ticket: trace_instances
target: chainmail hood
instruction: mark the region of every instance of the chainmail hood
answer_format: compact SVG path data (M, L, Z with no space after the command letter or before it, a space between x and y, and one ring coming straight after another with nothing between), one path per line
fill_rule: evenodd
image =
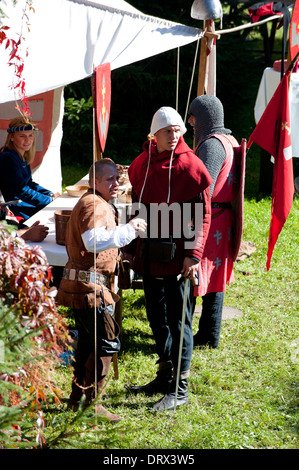
M196 120L194 128L195 145L197 146L202 140L215 133L222 134L231 134L231 130L224 128L224 110L221 101L216 97L212 95L201 95L193 100L189 108L189 114L193 116Z

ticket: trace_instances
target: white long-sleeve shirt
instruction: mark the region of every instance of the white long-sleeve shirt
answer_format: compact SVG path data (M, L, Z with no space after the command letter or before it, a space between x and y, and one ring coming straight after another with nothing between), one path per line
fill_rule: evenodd
M137 233L130 223L118 226L108 232L105 226L88 230L81 235L84 244L87 251L96 253L112 248L120 248L130 243L134 239L137 237Z

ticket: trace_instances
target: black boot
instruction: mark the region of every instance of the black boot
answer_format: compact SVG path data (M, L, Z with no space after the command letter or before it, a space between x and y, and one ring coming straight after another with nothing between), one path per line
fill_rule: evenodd
M137 386L138 385L130 386L126 386L127 390L136 394L140 393L144 393L150 396L159 393L166 394L172 382L173 378L173 372L172 368L167 368L163 369L157 371L157 375L155 379L149 383L145 385Z
M207 347L211 347L209 339L207 337L203 338L199 331L193 336L193 348L198 347L203 348Z
M213 335L213 333L212 333L208 336L204 337L200 334L199 330L193 337L193 348L200 347L198 348L203 348L207 347L211 349L215 349L217 348L219 344L220 333L219 331L219 335Z
M202 297L203 302L202 307L202 312L201 316L199 320L199 324L198 331L193 338L193 347L202 347L217 348L219 344L220 335L221 327L223 306L224 294L223 292L212 292Z
M153 406L153 412L169 411L174 410L175 406L179 406L188 403L188 389L187 387L188 383L188 379L180 379L178 385L178 389L177 398L175 402L176 380L173 380L169 390L167 394L158 402Z

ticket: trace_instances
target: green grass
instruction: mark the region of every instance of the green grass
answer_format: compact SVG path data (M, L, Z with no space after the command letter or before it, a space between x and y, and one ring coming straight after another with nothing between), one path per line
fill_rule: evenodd
M217 350L195 350L193 356L190 383L191 400L188 406L166 416L155 417L146 408L153 402L152 398L127 396L123 387L126 382L144 383L155 375L155 358L153 342L146 320L142 293L129 291L125 294L123 328L123 350L120 360L120 380L111 382L112 400L127 422L136 426L130 440L133 448L207 449L272 448L278 449L298 447L298 437L296 429L296 382L298 371L299 342L298 333L298 228L299 203L296 198L289 218L276 246L270 271L266 270L267 237L271 202L269 198L257 203L253 200L246 201L244 239L254 241L257 251L249 258L239 264L242 270L252 272L250 277L235 271L236 280L228 289L224 305L239 308L244 316L223 322L220 346ZM194 332L197 325L198 317L194 317Z
M88 174L90 166L76 164L78 165L63 165L62 168L62 191L64 192L66 186L75 184ZM90 164L91 166L92 162L92 160Z
M235 268L251 273L250 277L235 270L235 282L228 288L225 298L225 306L234 307L242 311L243 316L223 321L219 349L194 349L189 383L190 401L187 406L177 408L176 412L153 414L149 408L160 396L151 397L130 395L125 388L126 383L145 383L153 378L156 372L154 343L146 317L143 290L125 290L123 295L122 350L118 361L119 379L114 379L112 366L103 405L120 414L123 419L114 429L108 448L133 449L296 449L298 445L298 369L299 347L298 324L298 267L299 199L296 195L291 212L274 250L270 271L266 271L266 256L271 204L271 197L259 200L251 199L245 201L245 223L243 240L255 242L256 252L244 261L237 263ZM71 377L67 370L63 369L63 386L66 398L69 392ZM193 325L195 333L199 317L196 312ZM77 445L84 448L84 433ZM69 412L61 405L60 412L68 416ZM97 447L106 446L101 440Z

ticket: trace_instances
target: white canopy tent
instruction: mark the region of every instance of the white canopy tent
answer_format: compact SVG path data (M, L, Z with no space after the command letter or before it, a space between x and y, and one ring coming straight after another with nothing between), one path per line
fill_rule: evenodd
M109 62L112 70L143 59L190 43L199 39L203 35L201 30L143 14L123 0L33 0L34 11L28 11L28 30L23 13L26 0L19 0L14 8L11 1L2 7L8 17L4 23L9 27L8 36L17 38L22 30L23 58L28 50L23 73L26 83L26 95L31 96L66 85L92 75L94 66ZM15 96L11 86L13 82L13 67L7 67L9 52L2 43L0 58L1 79L0 86L0 103L14 100Z
M42 163L33 168L34 180L53 191L61 191L61 182L60 145L62 137L62 124L64 107L63 90L65 85L92 76L94 67L109 62L112 70L163 52L189 44L201 38L203 34L202 30L146 15L122 0L33 0L32 4L33 10L29 10L26 0L18 0L14 7L12 1L6 1L2 7L7 17L2 22L11 29L6 31L8 38L16 40L22 35L21 47L17 52L24 61L24 68L22 76L25 80L25 95L30 98L29 105L33 113L32 118L39 126L38 147L43 156ZM19 98L17 89L12 86L15 82L14 67L8 65L10 48L5 48L5 41L0 47L0 147L4 144L8 122L17 115L14 102ZM52 90L52 115L50 120L42 99ZM51 126L51 140L46 142L44 128ZM42 121L47 118L48 124Z

